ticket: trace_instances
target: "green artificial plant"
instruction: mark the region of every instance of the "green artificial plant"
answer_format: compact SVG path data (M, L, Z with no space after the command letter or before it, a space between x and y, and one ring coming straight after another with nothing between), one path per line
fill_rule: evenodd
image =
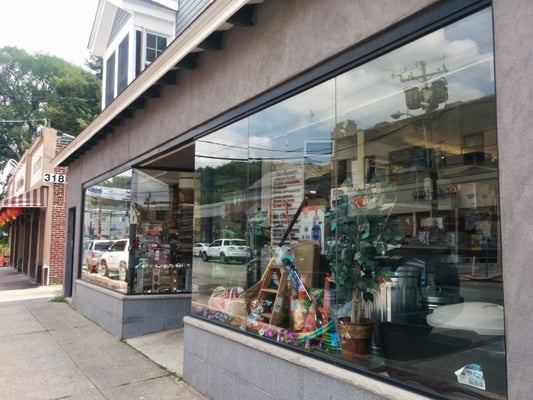
M377 288L380 281L384 279L380 272L379 256L385 256L388 245L396 244L400 239L397 221L390 218L391 212L395 204L395 197L391 191L382 186L379 190L367 191L345 190L348 194L342 194L336 200L336 206L326 213L330 234L328 238L326 253L336 286L338 298L351 299L351 323L360 322L364 315L364 307L365 303L374 299L373 290Z

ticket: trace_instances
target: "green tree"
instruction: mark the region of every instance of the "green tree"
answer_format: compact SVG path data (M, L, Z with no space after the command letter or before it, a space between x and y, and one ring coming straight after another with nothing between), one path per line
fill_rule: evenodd
M9 159L19 160L23 153L32 143L40 125L46 124L51 127L74 136L78 134L100 113L101 81L98 74L101 69L96 58L86 65L92 72L54 56L43 54L30 54L24 50L13 47L2 47L0 51L0 171L4 168Z
M103 61L102 57L94 56L92 55L87 58L85 62L85 66L90 70L101 80L102 80L103 76Z
M100 110L100 97L94 99L95 93L99 96L101 84L94 75L80 68L81 69L74 69L66 75L53 77L51 81L53 89L50 93L46 102L43 106L43 116L50 122L52 127L69 134L76 135L86 128L91 121L97 116Z

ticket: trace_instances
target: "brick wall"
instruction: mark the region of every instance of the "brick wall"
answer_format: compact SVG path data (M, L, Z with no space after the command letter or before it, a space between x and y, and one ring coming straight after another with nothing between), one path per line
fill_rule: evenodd
M67 218L66 200L67 186L68 178L64 184L56 183L51 186L51 193L48 194L52 196L52 230L50 240L49 280L50 283L62 283L63 279L64 265L64 259L66 247L66 228ZM56 147L55 152L57 156L70 142L62 140L59 136L56 141ZM68 171L68 167L59 167L54 169L54 174L62 174L67 177Z

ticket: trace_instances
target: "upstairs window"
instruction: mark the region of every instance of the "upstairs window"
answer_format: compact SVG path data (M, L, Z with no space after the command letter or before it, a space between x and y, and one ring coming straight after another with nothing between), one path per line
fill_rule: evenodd
M147 33L146 36L145 65L147 66L157 58L164 50L167 46L167 38L165 37L149 33Z
M120 44L118 52L117 85L117 95L123 91L127 87L128 83L128 72L129 50L129 36L127 35Z
M105 106L112 102L115 96L115 52L106 60L105 81L105 103L104 101Z

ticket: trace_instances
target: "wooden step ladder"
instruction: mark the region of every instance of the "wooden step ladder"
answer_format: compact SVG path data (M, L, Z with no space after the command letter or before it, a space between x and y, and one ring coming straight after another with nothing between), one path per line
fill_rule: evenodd
M265 321L272 325L276 325L283 321L286 316L286 295L288 275L283 266L277 266L269 265L265 271L262 279L257 298L260 304L266 301L272 301L271 312L265 312L261 314Z

